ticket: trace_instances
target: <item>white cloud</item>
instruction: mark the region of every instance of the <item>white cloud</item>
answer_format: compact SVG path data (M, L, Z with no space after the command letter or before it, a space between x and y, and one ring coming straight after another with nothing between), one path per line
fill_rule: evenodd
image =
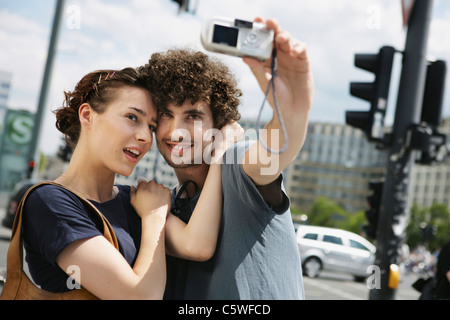
M4 9L0 11L0 48L0 70L10 72L13 74L12 80L14 89L18 94L12 96L10 100L11 104L22 108L26 108L35 103L39 88L36 84L40 82L42 77L45 58L47 52L48 40L48 31L42 26L33 21L29 21L20 16L10 13Z
M116 0L67 0L67 6L78 6L80 15L80 29L69 28L70 12L65 12L48 102L49 107L46 113L43 137L41 143L41 149L48 153L54 152L59 144L59 134L54 127L54 116L50 110L59 107L62 102L64 90L71 90L81 77L92 70L104 68L120 68L145 64L151 53L165 50L174 46L190 46L200 49L199 36L202 22L214 15L252 19L256 16L277 18L283 28L289 31L293 37L307 43L312 61L316 86L314 105L311 115L313 120L343 122L346 109L368 109L369 105L351 97L348 90L350 81L370 81L371 76L353 66L354 54L359 52L376 53L382 45L391 45L403 51L405 32L402 27L400 1L384 0L368 0L364 1L348 0L245 0L191 0L191 6L198 2L197 16L186 14L177 15L177 4L170 0L130 0L125 2ZM12 90L9 101L13 107L25 107L35 111L37 102L47 50L49 32L48 27L28 20L3 8L0 13L0 70L13 72ZM240 59L221 56L236 74L244 93L241 111L244 117L256 116L263 98L260 90L247 67ZM450 27L450 12L447 1L438 1L439 10L431 26L429 48L430 54L450 61L450 44L446 32ZM266 106L265 118L270 114L270 107ZM450 115L449 103L443 114Z

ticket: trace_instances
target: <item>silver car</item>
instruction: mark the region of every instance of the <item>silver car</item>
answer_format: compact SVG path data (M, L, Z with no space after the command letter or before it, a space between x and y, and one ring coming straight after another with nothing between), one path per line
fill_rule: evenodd
M322 270L337 271L347 273L353 275L356 281L363 281L369 274L367 268L374 264L375 250L377 248L364 238L354 233L338 229L331 228L301 225L297 230L297 240L302 262L303 272L307 277L317 277Z

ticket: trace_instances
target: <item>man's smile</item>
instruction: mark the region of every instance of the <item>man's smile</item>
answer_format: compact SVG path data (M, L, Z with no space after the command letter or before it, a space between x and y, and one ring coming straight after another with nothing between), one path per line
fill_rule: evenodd
M180 156L180 157L187 152L191 152L190 151L193 146L193 144L192 143L182 142L166 141L166 143L168 147L170 152L175 155Z

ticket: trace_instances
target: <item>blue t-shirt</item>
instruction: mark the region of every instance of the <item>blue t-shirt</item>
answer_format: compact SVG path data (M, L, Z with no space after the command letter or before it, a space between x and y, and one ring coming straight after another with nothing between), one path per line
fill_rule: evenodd
M243 156L250 146L249 141L239 143L228 149L224 157L224 161L232 159L231 163L225 163L222 168L223 212L217 247L213 258L206 262L195 262L169 257L167 261L168 269L165 299L228 299L232 300L245 299L304 299L304 295L301 263L293 224L289 209L290 202L282 187L282 180L279 187L283 190L283 204L275 211L265 202L256 186L244 171L241 162ZM198 199L198 194L186 204L181 206L179 216L184 222L188 221ZM235 153L231 157L230 152Z
M40 285L42 289L52 292L63 292L68 291L67 284L68 275L57 265L56 260L59 254L70 244L75 241L94 237L103 234L103 227L101 221L89 211L77 197L67 190L53 185L45 185L33 191L28 197L25 204L23 214L23 235L26 258L31 276L36 284ZM115 232L119 245L119 250L129 264L133 266L139 250L141 237L141 220L130 203L130 187L118 185L119 193L115 198L103 203L91 201L107 219Z

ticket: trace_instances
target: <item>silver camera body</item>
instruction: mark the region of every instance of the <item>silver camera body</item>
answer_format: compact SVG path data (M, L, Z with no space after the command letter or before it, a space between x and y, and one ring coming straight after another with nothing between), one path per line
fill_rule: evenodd
M240 57L247 56L255 58L262 61L269 59L271 55L274 36L273 30L268 30L264 24L237 19L233 20L222 18L213 18L204 24L201 34L201 40L202 44L206 50Z

